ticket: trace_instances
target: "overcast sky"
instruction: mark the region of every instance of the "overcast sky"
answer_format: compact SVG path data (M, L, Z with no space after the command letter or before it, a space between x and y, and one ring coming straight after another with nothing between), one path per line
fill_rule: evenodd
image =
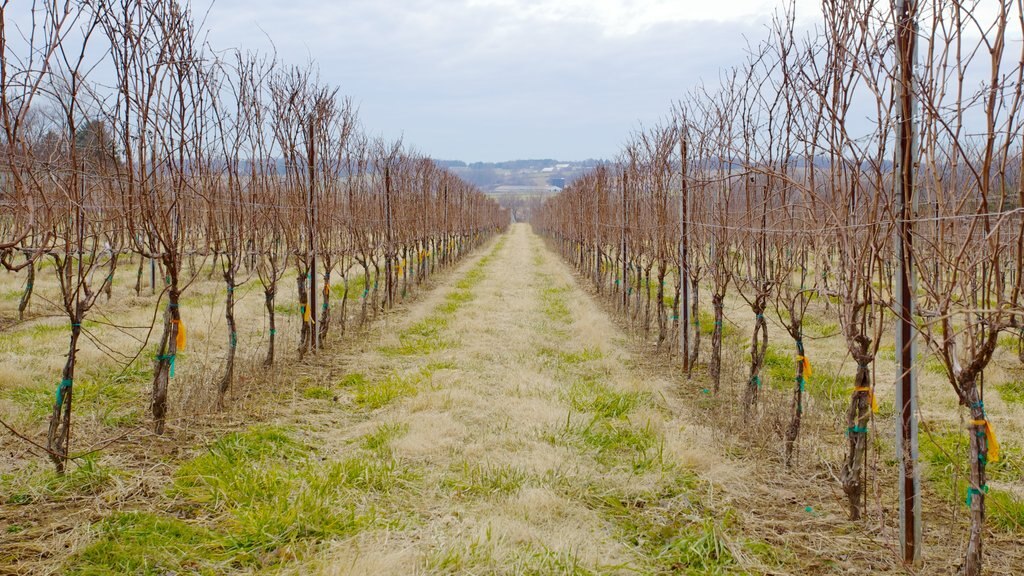
M395 138L403 135L406 143L435 158L480 161L551 157L568 160L613 157L632 130L666 117L673 102L701 82L716 84L720 69L741 63L747 46L766 37L765 25L779 0L215 0L206 21L212 45L270 51L272 41L282 62L300 64L313 59L319 66L322 80L335 84L358 105L362 121L369 132ZM797 15L801 20L818 19L820 0L798 0ZM197 11L210 3L197 0Z

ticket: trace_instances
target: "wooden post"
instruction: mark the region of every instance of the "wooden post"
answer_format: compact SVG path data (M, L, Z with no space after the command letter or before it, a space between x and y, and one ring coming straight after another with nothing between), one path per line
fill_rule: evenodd
M896 330L897 369L896 406L899 413L899 424L896 442L899 461L899 501L900 541L904 562L908 564L917 564L920 559L921 535L921 507L918 462L918 442L916 382L913 366L915 348L913 315L915 281L912 261L914 177L916 150L915 118L916 104L912 86L916 53L916 0L898 0L896 37L899 78L896 83L898 124L895 189L898 214L897 251L898 264L896 297L898 314Z
M679 202L680 235L679 252L680 261L679 276L679 343L683 369L685 373L690 374L690 355L689 328L690 324L689 309L689 277L688 254L688 197L687 174L687 144L685 136L680 136L681 184Z

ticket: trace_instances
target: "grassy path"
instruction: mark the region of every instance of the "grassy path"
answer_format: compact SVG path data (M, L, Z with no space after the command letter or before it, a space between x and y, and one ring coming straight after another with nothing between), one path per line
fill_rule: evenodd
M315 443L333 460L364 459L395 469L404 482L375 496L378 524L320 551L317 568L328 573L659 573L728 571L737 561L724 539L724 522L701 505L704 486L683 464L692 459L685 431L678 428L656 390L668 383L648 379L633 367L621 334L594 303L575 287L567 269L526 226L517 226L448 290L427 302L393 338L345 366L351 386L340 391L345 404L368 412L366 418L349 426L333 426L334 414L324 414Z
M632 360L625 337L590 297L577 288L569 271L525 225L519 225L457 269L449 283L435 290L352 350L324 353L318 376L299 381L291 405L282 406L275 418L213 439L179 463L148 506L115 511L80 531L63 570L72 573L206 573L443 574L742 573L773 555L765 542L736 536L734 514L693 470L723 478L742 473L734 464L724 468L690 447L708 440L699 428L686 426L684 411L665 397L672 385Z

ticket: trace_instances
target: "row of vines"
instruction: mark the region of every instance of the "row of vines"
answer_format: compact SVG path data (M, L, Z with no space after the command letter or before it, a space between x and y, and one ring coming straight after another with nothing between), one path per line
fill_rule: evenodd
M35 275L43 262L50 262L59 282L61 311L69 324L70 340L53 403L45 449L60 472L68 460L77 353L82 337L104 344L82 327L102 294L110 299L115 274L130 275L139 294L146 275L158 296L153 335L156 341L150 408L156 433L163 434L177 355L187 343L182 297L203 271L213 267L221 275L228 335L223 373L217 389L218 406L223 409L234 378L237 337L234 289L256 278L263 291L269 332L264 364L275 363L275 299L283 290L296 290L302 315L299 355L316 351L331 333L345 333L350 282L362 292L351 299L360 303L359 323L393 306L429 274L449 265L507 225L507 213L477 189L399 143L370 137L360 124L352 102L319 78L314 66L288 66L267 55L212 49L198 16L176 0L10 2L0 2L0 261L7 271L26 275L20 313L32 300ZM331 301L331 283L344 285L339 305Z
M695 88L672 108L669 121L633 134L616 161L591 171L537 209L533 221L593 285L662 346L677 349L687 372L700 360L699 308L710 307L714 323L706 366L712 392L718 394L722 378L724 304L730 295L744 300L754 327L749 339L749 368L741 397L744 413L756 418L769 339L767 315L783 328L779 337L794 354L790 408L784 432L784 463L789 468L801 429L809 365L805 348L805 315L815 301L837 320L847 351L857 368L843 428L847 446L840 478L851 520L860 520L866 505L865 472L875 387L890 384L872 380L881 344L904 314L897 302L898 270L906 262L916 277L910 309L920 351L937 360L968 416L970 532L961 572L973 576L981 572L987 465L999 458L997 441L985 410L985 372L1000 339L1018 340L1024 320L1024 181L1021 177L1024 118L1024 15L1020 1L995 2L831 0L821 3L822 18L809 29L795 24L792 10L783 10L772 20L767 39L750 49L747 61L720 74L720 83ZM912 165L907 213L903 213L897 186L906 165ZM901 122L915 124L915 141L899 144ZM901 54L917 54L913 74Z

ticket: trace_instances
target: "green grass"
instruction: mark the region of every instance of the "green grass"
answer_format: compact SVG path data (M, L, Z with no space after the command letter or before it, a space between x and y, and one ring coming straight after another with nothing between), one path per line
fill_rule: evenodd
M766 350L762 370L762 378L767 381L767 385L774 389L788 391L792 389L796 375L796 355L795 348L791 351L770 344Z
M603 418L624 418L646 399L644 395L636 392L619 392L604 384L594 379L582 379L571 386L567 393L567 401L574 410L590 413Z
M300 305L296 302L285 302L283 303L275 303L274 307L275 315L280 316L299 316Z
M255 427L246 431L228 434L214 441L203 453L179 466L167 494L171 501L168 514L117 512L98 524L94 541L71 559L67 571L76 574L111 574L130 573L153 574L182 573L215 574L268 568L281 559L314 551L325 540L348 537L362 530L395 525L395 520L384 513L385 497L397 490L410 490L418 475L385 454L360 451L341 460L322 461L311 448L293 440L286 430L272 427ZM181 517L196 518L185 522Z
M399 398L413 396L417 392L415 384L410 378L400 376L396 374L391 374L376 382L369 382L356 388L354 399L355 403L361 407L369 409L376 409L384 406Z
M96 540L74 556L65 573L75 575L125 574L156 575L184 573L210 575L219 574L228 569L224 547L214 532L202 526L172 517L143 512L114 512L95 527Z
M1010 382L997 383L995 386L1004 402L1019 404L1024 404L1024 380L1015 380Z
M425 561L426 572L433 574L469 574L498 573L498 568L492 553L492 534L489 525L483 538L473 538L468 541L458 540L453 543L434 548L430 552Z
M563 378L578 377L596 377L600 375L597 369L588 365L589 363L603 358L601 351L594 348L587 348L577 351L571 351L546 346L542 346L537 349L537 354L545 366L553 370Z
M544 435L545 440L552 444L570 446L590 454L597 463L609 468L626 468L637 474L664 467L663 441L652 429L649 422L642 426L637 426L626 418L611 418L595 415L584 423L574 424L567 418L565 425Z
M928 357L923 362L925 372L946 378L948 379L948 375L944 364L936 358Z
M452 347L455 343L442 337L442 333L448 325L448 315L436 313L399 332L399 345L381 347L379 351L389 356L424 356L434 352Z
M386 423L378 426L374 432L364 436L361 440L361 446L366 450L382 456L391 456L391 445L394 440L406 434L409 428L407 424L395 423Z
M347 300L351 301L361 299L366 286L366 277L362 274L358 274L348 280L348 287ZM332 280L332 283L330 288L332 299L339 301L345 296L345 285L343 279L339 277Z
M461 495L480 497L501 494L507 495L516 493L528 482L528 475L520 468L509 465L496 465L473 463L463 461L453 466L441 481L442 489Z
M709 337L713 334L715 321L713 313L702 311L700 311L698 316L700 327L699 325L700 333ZM723 338L733 335L735 331L734 327L723 321L722 330L722 334Z
M361 407L368 409L374 409L382 407L398 399L416 395L420 386L431 378L435 370L448 367L450 363L431 363L414 373L403 376L396 373L392 373L377 381L362 380L354 386L354 402Z
M567 286L550 286L542 289L540 297L541 301L543 314L549 321L560 324L567 324L571 322L572 318L567 303L566 294L570 291L571 287Z
M339 387L346 388L358 387L364 385L369 381L365 374L357 372L353 372L344 376L339 383Z
M45 384L38 384L8 388L2 391L3 397L26 412L27 418L32 421L39 421L47 417L52 411L55 399L56 381L53 385Z
M620 540L639 554L642 564L635 567L638 573L652 574L718 575L743 573L737 565L736 555L725 537L725 531L731 520L728 511L723 519L716 519L708 515L700 503L700 496L694 494L700 487L700 482L693 474L667 466L653 487L640 489L607 487L600 484L585 485L582 489L567 487L570 493L580 497L614 525Z
M570 576L592 576L609 572L614 572L616 567L610 567L607 571L602 569L594 570L582 564L581 560L574 551L563 551L551 549L544 545L527 542L515 554L512 561L512 573L528 576L544 576L555 574Z
M332 400L334 397L334 392L329 388L317 386L312 386L304 389L302 393L303 397L310 399L325 400Z
M837 321L827 321L828 315L804 314L802 325L805 333L809 336L817 338L826 338L835 336L840 334L840 327Z
M94 454L70 462L64 475L55 472L49 462L34 462L14 473L0 475L0 502L10 505L25 505L40 502L50 502L61 501L81 496L98 494L113 483L118 470L100 464Z
M153 370L147 359L139 359L126 370L116 367L104 367L94 368L87 365L79 365L79 376L75 380L73 397L75 418L85 418L97 421L105 426L116 427L136 424L141 417L140 396L144 394L144 384L151 381ZM5 388L0 395L25 412L25 416L32 421L44 420L52 413L55 391L60 374L54 374L53 384L45 383Z
M923 422L919 445L926 479L934 485L939 494L956 505L964 505L968 486L969 472L967 468L968 450L968 431L952 428L934 428ZM1024 473L1021 465L1020 450L1001 441L1002 456L999 462L991 462L986 467L986 473L990 488L986 496L986 518L993 526L1011 533L1024 534L1024 500L1017 497L1012 493L991 486L1001 483L1017 483Z

